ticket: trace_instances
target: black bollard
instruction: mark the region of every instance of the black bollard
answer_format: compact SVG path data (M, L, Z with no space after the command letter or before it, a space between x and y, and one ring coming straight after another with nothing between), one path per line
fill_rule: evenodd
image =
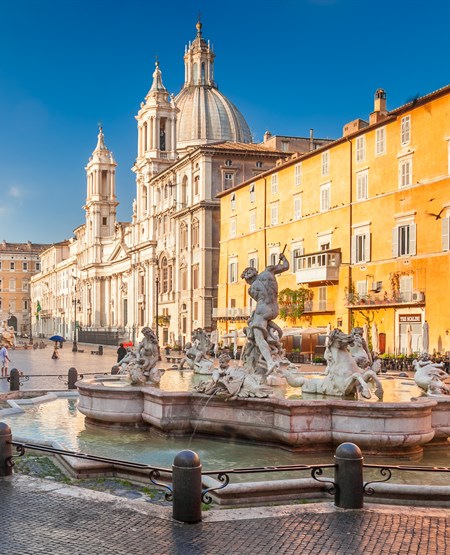
M11 463L12 451L12 447L11 443L12 439L11 428L6 424L0 421L0 477L11 476L12 474L12 467Z
M8 378L9 384L10 382L10 391L19 391L20 387L20 374L18 370L19 369L14 368L10 370L10 375Z
M177 454L172 465L173 495L173 519L186 523L195 523L200 522L202 518L201 509L202 482L202 467L198 454L190 450L184 450Z
M357 445L348 442L338 446L334 457L336 465L335 470L335 482L336 486L335 501L335 506L346 509L360 509L364 507L363 498L364 494L363 489L363 457L360 449Z
M78 379L78 376L76 368L72 367L71 367L68 372L68 389L71 390L76 389L76 385L75 384Z

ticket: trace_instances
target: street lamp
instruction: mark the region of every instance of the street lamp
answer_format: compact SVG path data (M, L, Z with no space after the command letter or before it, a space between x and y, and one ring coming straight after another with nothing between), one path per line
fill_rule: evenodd
M74 306L74 320L73 339L72 352L76 352L78 351L77 342L77 307L80 308L80 304L81 304L79 299L72 299L72 303Z
M32 318L32 308L31 297L28 302L29 302L29 315L30 319L29 334L29 344L32 345L33 345L33 338L32 327L33 323Z
M156 338L159 346L159 267L157 264L156 269L156 277L155 281L156 289L156 300L155 304L156 314Z
M77 342L77 308L80 308L81 304L81 302L77 297L77 279L74 275L72 277L74 281L74 296L72 299L72 303L74 307L74 318L73 339L72 352L76 352L78 351Z

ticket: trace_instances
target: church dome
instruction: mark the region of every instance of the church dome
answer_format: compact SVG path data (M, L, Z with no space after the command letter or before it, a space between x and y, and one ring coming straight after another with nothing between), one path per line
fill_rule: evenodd
M184 58L185 62L185 82L181 91L174 99L179 112L177 120L177 146L179 150L192 146L222 141L241 142L248 143L252 142L250 130L243 116L233 103L220 92L214 80L214 54L210 46L202 36L201 30L202 24L197 22L197 37L186 49Z

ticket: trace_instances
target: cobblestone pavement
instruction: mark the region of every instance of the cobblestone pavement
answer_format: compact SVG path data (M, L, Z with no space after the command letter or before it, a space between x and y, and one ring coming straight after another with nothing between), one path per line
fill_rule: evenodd
M214 510L204 513L204 522L192 526L171 521L171 509L150 506L140 501L132 501L39 479L20 476L0 480L0 538L1 552L10 555L82 555L169 554L192 555L270 554L359 555L381 554L392 555L444 555L450 551L450 509L424 509L373 505L360 511L339 510L327 503L314 505L232 510Z

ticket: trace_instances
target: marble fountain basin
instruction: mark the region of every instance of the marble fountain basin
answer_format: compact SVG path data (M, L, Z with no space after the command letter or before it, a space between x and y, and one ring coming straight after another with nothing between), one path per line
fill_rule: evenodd
M310 395L305 399L282 388L275 388L274 397L228 400L206 396L190 390L176 391L150 386L131 386L118 376L99 377L78 381L79 400L78 409L85 417L85 426L150 428L166 436L212 436L218 438L239 438L263 445L277 445L294 451L313 452L329 451L341 443L349 441L358 445L365 454L414 457L422 454L424 447L450 447L450 397L423 397L413 382L398 378L383 380L386 393L383 401L363 401ZM403 395L397 392L403 388Z

